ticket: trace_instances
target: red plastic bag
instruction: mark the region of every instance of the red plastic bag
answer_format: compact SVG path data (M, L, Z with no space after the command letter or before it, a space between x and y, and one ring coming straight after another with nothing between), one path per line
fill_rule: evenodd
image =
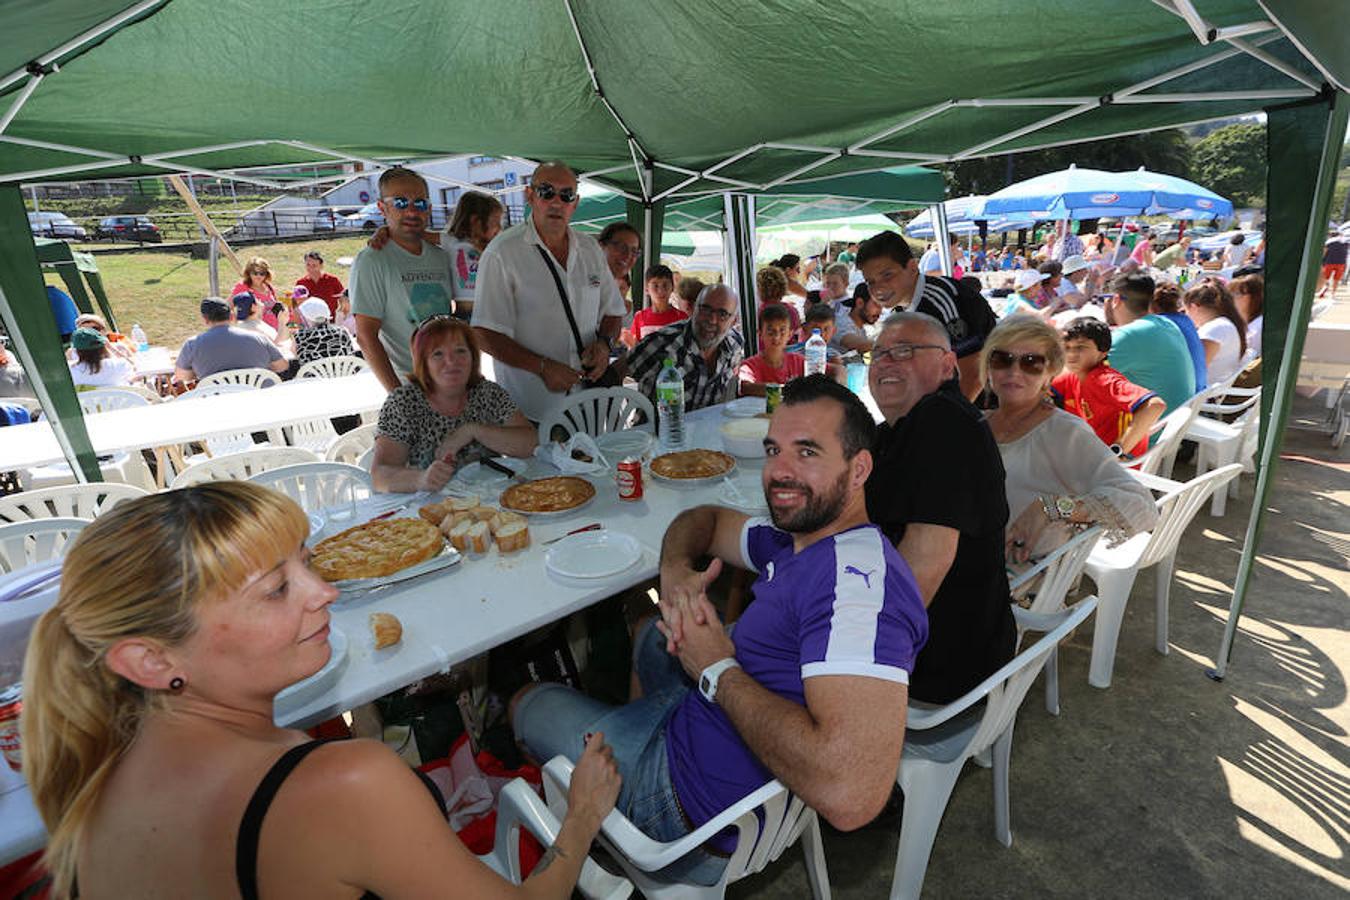
M473 755L465 733L455 741L447 757L426 763L419 768L436 783L446 801L449 822L465 845L476 855L483 856L494 850L497 815L496 802L500 790L514 778L522 778L541 793L542 780L539 768L529 765L509 770L499 759L484 749ZM528 876L542 856L544 847L527 831L522 829L520 833L520 856L522 877Z

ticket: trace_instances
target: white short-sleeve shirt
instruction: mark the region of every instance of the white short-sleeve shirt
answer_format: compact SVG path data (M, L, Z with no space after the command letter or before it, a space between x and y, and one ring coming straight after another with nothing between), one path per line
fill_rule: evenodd
M1241 367L1241 343L1236 326L1228 319L1222 316L1218 316L1197 327L1199 337L1204 341L1213 341L1219 344L1219 350L1208 364L1208 381L1214 385L1236 374Z

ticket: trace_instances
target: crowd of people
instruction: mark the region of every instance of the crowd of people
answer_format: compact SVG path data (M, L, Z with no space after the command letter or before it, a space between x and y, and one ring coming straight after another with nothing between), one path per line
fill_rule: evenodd
M1008 576L1094 524L1115 544L1155 526L1157 504L1125 466L1146 451L1155 424L1206 384L1230 380L1260 344L1261 276L1196 281L1184 290L1152 280L1147 251L1110 280L1088 261L1114 252L1099 236L1057 235L1043 264L1017 273L1016 302L999 318L977 279L941 273L892 231L849 246L830 266L788 255L757 273L758 352L748 356L737 293L726 284L700 284L656 263L640 273L645 306L629 309L627 280L641 249L638 231L620 222L595 238L570 227L578 198L576 172L561 162L543 163L526 186L527 218L503 230L497 201L466 194L445 235L430 233L427 183L410 169L387 169L378 184L386 226L356 258L350 281L352 328L344 331L342 287L311 253L295 309L276 297L266 260L252 259L230 302L210 297L200 305L205 329L179 352L179 377L195 379L227 367L289 368L276 340L298 317L297 352L351 351L351 336L389 395L380 413L371 474L377 491L438 491L465 465L486 455L532 456L540 420L575 388L630 383L650 397L665 360L676 362L689 411L783 384L781 404L769 420L763 486L769 521L711 505L685 511L668 526L660 556L659 607L632 624L634 679L628 703L608 704L562 684L529 684L509 700L509 720L518 742L538 761L560 753L577 761L566 822L530 883L540 895L567 896L603 816L616 807L656 841L681 838L774 777L840 830L860 828L888 804L903 746L907 703L944 704L962 696L1013 657L1016 638ZM48 858L62 890L81 880L134 888L208 870L235 874L242 893L417 893L425 885L495 885L447 830L426 790L389 750L374 743L319 744L272 724L272 696L323 664L332 589L307 569L306 519L289 499L249 484L215 483L126 502L88 527L71 550L59 602L36 626L25 674L25 767L51 836ZM666 877L711 885L722 873L736 837L724 832L663 872ZM752 600L728 632L714 598L723 566L753 572ZM118 364L96 327L77 327L76 364L95 375ZM800 343L818 330L829 351L825 373L808 375ZM882 421L842 382L849 363L866 365L866 387ZM484 378L482 354L492 357L495 379Z

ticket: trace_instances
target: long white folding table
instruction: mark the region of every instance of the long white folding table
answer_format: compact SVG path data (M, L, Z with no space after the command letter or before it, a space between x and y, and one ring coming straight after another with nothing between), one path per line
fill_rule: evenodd
M595 499L581 509L559 516L530 518L531 545L514 554L499 554L495 548L480 556L470 555L447 569L341 601L331 608L331 625L346 634L350 648L330 688L302 704L275 710L278 725L306 728L474 656L656 576L660 543L667 527L679 512L700 504L724 502L722 480L684 486L646 476L642 501L619 501L613 471L586 477L597 487ZM546 571L542 542L594 521L635 537L644 547L641 559L623 572L600 579L569 579ZM0 865L40 848L46 837L25 786L0 794ZM719 428L726 420L719 406L686 414L689 446L722 449ZM374 650L368 624L370 612L394 613L403 625L402 642L383 650ZM739 459L737 475L744 479L762 472L763 460ZM533 476L556 474L552 467L535 460L526 474ZM44 609L55 596L25 602ZM484 495L483 502L494 503L496 496ZM0 774L0 792L7 785Z

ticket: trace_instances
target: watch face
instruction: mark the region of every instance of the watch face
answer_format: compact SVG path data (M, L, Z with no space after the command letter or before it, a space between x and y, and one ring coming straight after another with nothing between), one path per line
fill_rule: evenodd
M706 697L711 689L711 684L710 679L705 675L700 676L699 688L701 693Z
M1066 497L1061 497L1056 500L1056 505L1059 512L1066 517L1072 514L1077 504L1072 498Z

